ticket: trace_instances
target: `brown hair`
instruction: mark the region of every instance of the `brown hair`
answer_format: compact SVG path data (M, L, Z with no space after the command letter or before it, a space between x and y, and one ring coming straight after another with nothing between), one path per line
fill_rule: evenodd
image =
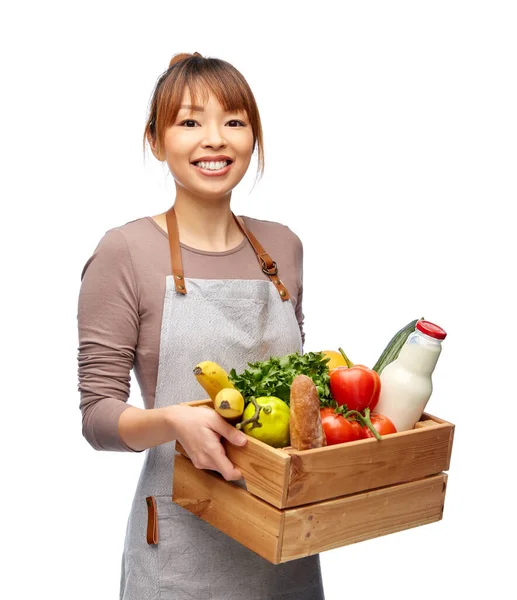
M204 57L196 51L192 54L182 53L174 55L169 64L169 68L161 75L156 84L151 99L148 119L144 131L144 152L146 142L149 138L155 140L158 152L162 148L166 128L172 125L177 117L183 96L184 88L188 89L191 96L192 104L199 104L200 95L204 104L208 99L208 90L212 91L225 111L245 110L250 121L253 134L253 152L258 147L258 173L264 174L264 153L261 120L256 102L248 83L239 71L229 63L221 59Z

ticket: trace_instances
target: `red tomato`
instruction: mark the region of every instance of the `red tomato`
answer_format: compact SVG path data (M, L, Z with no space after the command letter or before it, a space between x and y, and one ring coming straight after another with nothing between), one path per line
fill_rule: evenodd
M336 414L333 408L322 408L320 411L322 424L328 445L332 445L347 442L358 440L363 437L361 424L354 420L348 420L340 414Z
M335 401L340 405L346 405L349 410L355 410L362 412L366 408L373 409L378 403L380 391L380 377L376 372L363 365L355 365L349 368L347 367L338 367L332 370L329 383L331 394Z
M370 414L370 419L374 428L378 431L381 436L397 432L395 427L391 420L387 417L379 413L374 412ZM364 438L375 437L366 425L362 427L362 433Z

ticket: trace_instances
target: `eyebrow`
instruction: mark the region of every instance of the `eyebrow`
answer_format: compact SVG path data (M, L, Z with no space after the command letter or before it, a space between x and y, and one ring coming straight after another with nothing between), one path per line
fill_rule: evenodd
M180 105L180 109L189 109L193 111L204 112L204 107L197 105ZM240 111L244 109L238 109L236 110L235 110L223 111L229 113L236 112L242 112Z

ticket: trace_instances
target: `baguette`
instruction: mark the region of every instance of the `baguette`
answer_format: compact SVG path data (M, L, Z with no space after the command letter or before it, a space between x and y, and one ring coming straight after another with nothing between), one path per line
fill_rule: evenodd
M299 374L295 377L291 385L290 396L290 442L292 447L298 450L304 450L326 446L326 439L321 422L320 409L320 402L315 384L309 376Z

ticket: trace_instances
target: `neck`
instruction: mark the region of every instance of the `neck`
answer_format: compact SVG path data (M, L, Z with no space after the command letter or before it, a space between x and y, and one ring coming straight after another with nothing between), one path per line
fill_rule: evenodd
M187 198L178 193L174 203L174 208L178 224L180 241L192 247L209 251L226 251L238 245L242 240L243 234L233 218L230 206L230 195L221 199L210 201L202 199Z

